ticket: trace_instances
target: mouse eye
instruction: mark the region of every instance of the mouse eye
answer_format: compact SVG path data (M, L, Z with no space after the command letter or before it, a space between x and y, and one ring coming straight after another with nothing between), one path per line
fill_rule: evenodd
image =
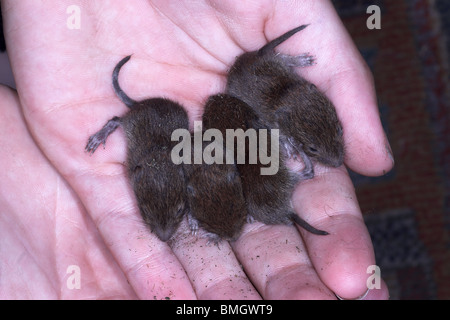
M177 211L176 215L179 216L183 216L185 212L185 210L184 206L179 206L177 209Z
M308 149L308 151L314 154L318 152L319 151L315 148L311 146L309 146Z

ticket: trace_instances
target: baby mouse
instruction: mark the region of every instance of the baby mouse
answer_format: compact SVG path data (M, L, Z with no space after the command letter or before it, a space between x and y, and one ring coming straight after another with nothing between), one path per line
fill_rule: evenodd
M317 161L325 165L336 167L342 165L344 158L344 150L342 126L337 116L335 108L328 98L314 85L306 80L296 73L293 67L305 67L314 64L314 60L309 54L302 54L298 56L291 56L275 52L275 48L294 34L306 28L306 24L289 31L270 42L257 51L245 53L238 57L230 70L228 75L226 92L242 100L251 106L260 116L278 127L282 136L282 143L290 157L300 155L306 165L302 173L302 178L310 178L314 176L312 161Z
M127 140L127 159L126 164L129 178L136 197L141 214L144 220L161 241L169 240L178 227L184 215L188 210L186 190L186 181L183 166L174 164L171 159L171 151L175 142L171 142L171 135L174 129L183 128L188 130L189 126L188 117L186 112L181 105L171 100L160 98L153 98L137 102L128 97L119 86L118 77L121 68L132 56L127 56L118 63L113 72L112 82L116 94L131 110L122 117L114 117L106 123L102 129L90 137L85 149L92 155L100 144L105 144L108 136L119 126L123 127Z
M295 223L306 230L317 235L327 235L328 233L324 231L316 229L301 218L294 211L291 202L292 193L298 180L297 176L289 171L284 162L284 154L279 154L279 167L277 172L272 175L265 175L261 174L261 168L265 166L259 160L259 154L256 164L249 164L249 140L246 139L245 151L246 155L244 164L237 163L237 167L241 177L243 193L246 201L249 215L253 218L266 224L285 224L289 225ZM206 104L203 116L203 126L209 128L215 128L219 130L225 135L227 129L241 129L245 131L249 129L268 129L268 126L258 116L250 106L241 100L230 95L224 94L219 94L209 98ZM270 145L268 145L266 150L271 150ZM267 138L268 143L271 143L271 139ZM237 150L233 153L237 156ZM263 147L259 144L258 148Z
M203 160L201 164L197 164L185 165L188 179L187 191L190 209L190 213L188 216L189 225L192 231L196 234L199 227L200 227L208 232L207 237L216 244L222 240L232 241L237 239L246 221L247 211L242 189L240 177L235 164L227 164L225 160L225 150L223 150L223 164L215 163L208 164ZM203 150L210 144L203 142ZM222 147L222 145L217 145L216 148Z

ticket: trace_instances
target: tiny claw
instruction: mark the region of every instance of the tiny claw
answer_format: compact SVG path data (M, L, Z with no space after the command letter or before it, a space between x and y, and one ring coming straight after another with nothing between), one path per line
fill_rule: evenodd
M90 137L87 144L85 148L85 152L86 151L92 156L93 154L101 143L95 142L94 143L95 135L94 135ZM105 145L105 143L102 144Z
M314 172L313 168L309 169L310 168L306 168L299 172L299 178L302 180L308 180L314 178Z
M207 241L207 245L208 245L212 244L217 246L220 250L219 243L220 243L222 239L216 234L212 233L208 233L206 236L208 240Z
M250 223L254 223L256 221L254 217L249 214L248 214L246 219L247 223L252 224Z
M198 221L189 214L187 215L188 219L188 224L189 228L191 231L191 235L196 236L197 236L199 228Z

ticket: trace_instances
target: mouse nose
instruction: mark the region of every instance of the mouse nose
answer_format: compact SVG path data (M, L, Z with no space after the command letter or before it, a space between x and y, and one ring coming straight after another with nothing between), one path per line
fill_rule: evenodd
M343 157L338 157L340 158L334 159L331 161L330 161L329 165L335 168L340 167L343 163Z
M342 165L344 160L343 156L341 156L337 158L318 158L319 162L325 165L336 168L341 166Z
M171 237L173 233L172 230L168 229L158 229L160 230L155 230L155 233L160 240L164 242L168 241Z

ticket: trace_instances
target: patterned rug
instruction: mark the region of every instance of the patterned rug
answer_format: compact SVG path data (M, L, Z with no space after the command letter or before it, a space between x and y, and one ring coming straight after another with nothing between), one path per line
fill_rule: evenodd
M384 177L370 178L352 174L357 193L374 245L377 262L390 290L391 299L450 299L450 80L449 64L450 40L450 0L397 0L393 1L371 0L332 0L336 8L374 75L382 121L390 141L396 161L395 169ZM365 26L369 16L366 12L368 5L378 5L381 10L381 30L370 30Z

